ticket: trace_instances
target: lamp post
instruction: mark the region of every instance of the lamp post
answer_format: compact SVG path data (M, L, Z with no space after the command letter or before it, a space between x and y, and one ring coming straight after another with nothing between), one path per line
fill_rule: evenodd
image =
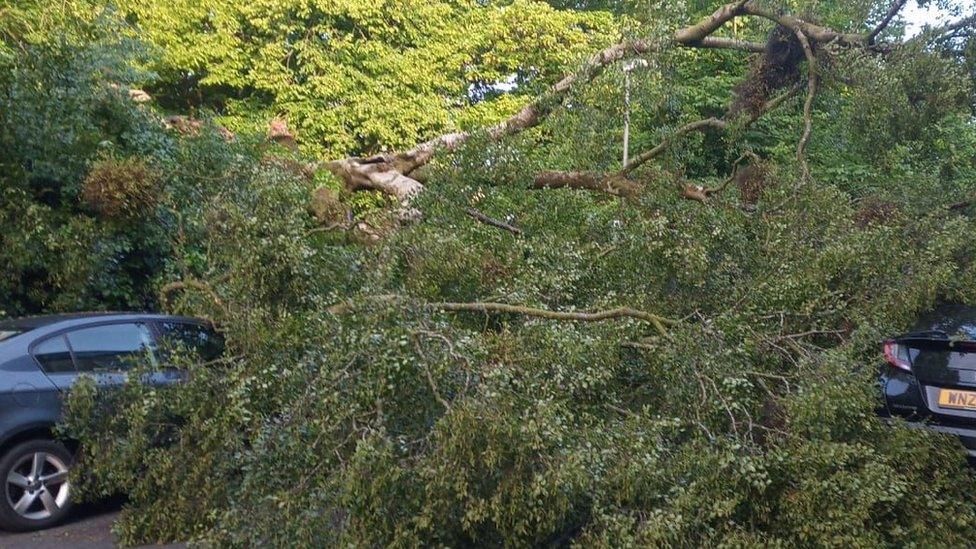
M643 59L636 59L625 64L623 68L625 79L625 93L624 100L625 104L624 123L623 150L622 167L626 167L629 160L629 137L630 115L630 94L631 80L630 75L632 71L639 67L646 67L648 63Z

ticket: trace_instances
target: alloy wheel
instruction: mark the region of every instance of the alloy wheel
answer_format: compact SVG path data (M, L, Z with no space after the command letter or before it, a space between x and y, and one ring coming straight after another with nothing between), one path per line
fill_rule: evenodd
M64 461L52 454L38 451L27 454L17 462L7 475L6 484L6 495L9 506L20 516L29 520L44 520L56 513L68 502L70 486L68 479L68 468Z

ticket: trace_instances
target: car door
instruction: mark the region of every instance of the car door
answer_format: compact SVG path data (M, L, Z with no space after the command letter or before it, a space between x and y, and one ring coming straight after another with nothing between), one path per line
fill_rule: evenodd
M72 360L74 371L69 370L62 359L59 363L53 359L63 355L48 351L59 351L62 345L53 343L49 344L50 350L44 346L51 340L44 341L36 347L34 353L39 362L45 367L45 371L59 389L67 390L75 383L80 375L91 375L99 385L117 385L123 383L127 377L126 372L138 363L156 366L152 334L148 325L144 323L127 322L83 327L72 330L58 337L63 338Z

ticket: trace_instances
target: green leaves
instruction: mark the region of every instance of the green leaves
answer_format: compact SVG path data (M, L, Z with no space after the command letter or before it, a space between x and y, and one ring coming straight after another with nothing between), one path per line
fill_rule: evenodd
M613 21L605 14L554 10L544 3L524 0L508 3L401 1L397 2L280 0L260 0L255 2L175 3L121 2L121 9L135 19L147 38L163 52L155 67L162 77L158 87L164 100L220 110L223 121L236 130L261 129L271 117L283 113L294 126L305 149L323 157L370 154L405 147L447 131L495 122L524 103L508 99L494 86L508 81L518 84L515 95L530 98L574 66L582 56L609 40Z

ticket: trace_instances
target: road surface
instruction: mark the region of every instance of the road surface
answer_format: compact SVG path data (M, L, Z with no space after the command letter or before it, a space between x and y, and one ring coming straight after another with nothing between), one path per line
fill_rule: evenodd
M111 532L111 526L116 519L121 505L118 501L90 504L79 504L72 512L70 517L63 525L40 532L12 534L0 531L0 549L112 549L116 547L116 538ZM185 547L181 544L165 546L153 546L173 549Z

